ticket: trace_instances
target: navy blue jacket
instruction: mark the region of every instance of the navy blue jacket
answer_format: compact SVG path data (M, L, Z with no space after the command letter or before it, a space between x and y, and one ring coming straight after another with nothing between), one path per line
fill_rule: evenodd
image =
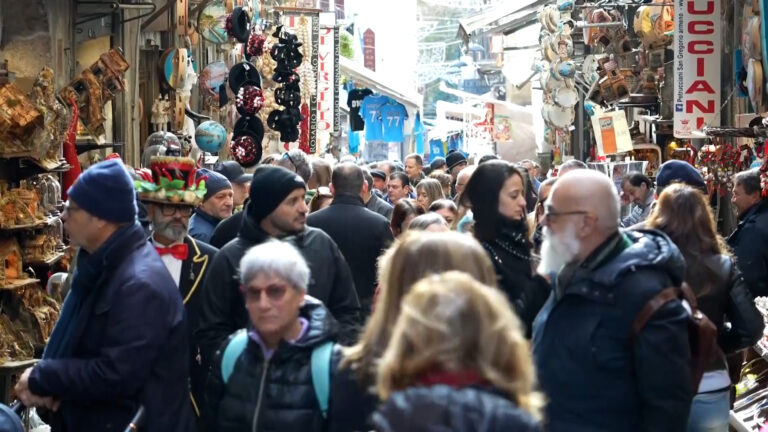
M186 331L182 299L174 281L147 238L141 226L137 223L129 228L122 244L110 248L105 254L103 277L96 286L101 287L86 326L74 337L75 345L72 358L43 360L34 367L29 379L30 391L41 396L51 396L62 401L59 414L62 427L53 431L87 431L91 432L124 430L140 404L146 408L146 426L141 430L149 432L187 432L195 429L189 398L189 383L188 336Z
M208 214L197 208L190 219L188 232L190 236L197 240L210 244L211 238L217 225L222 221Z
M366 313L370 310L370 305L378 283L376 273L378 257L390 246L394 239L388 220L376 213L365 208L362 200L359 196L347 195L337 195L330 206L309 215L306 222L309 226L321 229L333 239L349 265L357 292L358 298Z
M655 295L669 286L680 284L684 275L684 261L677 247L663 234L657 231L626 231L609 239L582 264L565 267L558 277L554 291L534 323L533 352L541 386L549 400L546 412L549 432L640 431L686 431L690 406L694 393L690 383L690 352L687 327L687 313L681 302L676 300L666 304L650 320L633 344L631 340L632 324L640 309Z
M768 241L768 200L764 199L759 203L749 210L741 217L736 229L728 239L728 243L737 259L738 267L742 271L744 279L750 292L755 296L768 296L768 249L766 245Z

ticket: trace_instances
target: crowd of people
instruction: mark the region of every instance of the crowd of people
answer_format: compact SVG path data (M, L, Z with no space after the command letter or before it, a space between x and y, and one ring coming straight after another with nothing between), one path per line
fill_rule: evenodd
M62 313L40 362L24 372L15 388L19 400L39 411L55 431L121 430L143 406L145 431L569 431L727 431L732 382L725 358L755 343L763 334L763 321L752 295L768 295L768 201L762 196L759 172L747 170L734 178L733 203L739 214L739 227L726 240L718 234L702 176L686 162L668 161L660 167L655 183L639 172L626 176L619 192L611 179L578 161L570 161L546 179L536 161L505 162L493 154L473 159L455 151L426 165L421 155L367 164L348 156L334 163L293 150L267 159L250 174L232 161L197 173L207 178L207 190L200 204L138 202L130 169L117 159L98 163L84 172L70 190L63 218L71 243L79 248ZM637 315L663 290L685 283L693 288L699 307L718 329L717 350L700 379L692 381L690 309L679 297L670 298L637 329ZM628 216L621 218L622 204L630 206Z

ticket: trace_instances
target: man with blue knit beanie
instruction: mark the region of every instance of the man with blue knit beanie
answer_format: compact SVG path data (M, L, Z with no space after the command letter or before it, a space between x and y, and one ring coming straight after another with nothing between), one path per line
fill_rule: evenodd
M72 243L80 248L70 290L40 362L23 373L15 389L18 398L28 407L46 407L52 411L46 420L54 431L98 431L124 429L140 406L146 410L146 422L142 430L180 432L194 430L194 421L188 400L189 388L188 340L181 297L175 283L136 218L137 208L133 182L121 161L109 160L95 165L84 172L70 189L62 218Z
M223 220L232 216L234 207L233 199L234 195L233 188L229 180L220 173L203 168L197 171L196 178L206 177L206 193L200 205L196 208L193 216L191 217L189 227L189 235L195 239L210 244L210 240L217 225Z

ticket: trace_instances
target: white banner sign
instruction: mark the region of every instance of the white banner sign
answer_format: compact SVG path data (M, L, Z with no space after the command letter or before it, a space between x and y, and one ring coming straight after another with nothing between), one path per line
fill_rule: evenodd
M320 15L320 21L317 78L317 150L326 149L334 132L334 121L337 98L334 94L337 90L336 80L335 43L335 14L330 13Z
M675 54L674 89L675 93L674 120L674 137L679 138L701 138L702 134L694 134L706 126L719 126L718 110L721 104L721 39L725 36L721 31L721 0L675 0L675 33L674 48Z

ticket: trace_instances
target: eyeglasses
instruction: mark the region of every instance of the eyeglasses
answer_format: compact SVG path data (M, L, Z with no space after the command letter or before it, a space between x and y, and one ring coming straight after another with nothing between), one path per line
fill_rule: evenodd
M544 218L550 219L561 216L578 215L585 215L590 213L587 211L569 211L559 212L553 209L551 205L545 205Z
M160 209L163 216L173 216L177 211L182 217L186 217L190 216L193 212L194 208L190 206L174 205L159 205Z
M266 293L266 296L269 301L274 303L282 300L286 293L288 288L286 285L273 284L261 289L250 287L245 287L241 286L241 291L244 294L246 302L253 303L257 303L261 301L261 296L262 292Z

